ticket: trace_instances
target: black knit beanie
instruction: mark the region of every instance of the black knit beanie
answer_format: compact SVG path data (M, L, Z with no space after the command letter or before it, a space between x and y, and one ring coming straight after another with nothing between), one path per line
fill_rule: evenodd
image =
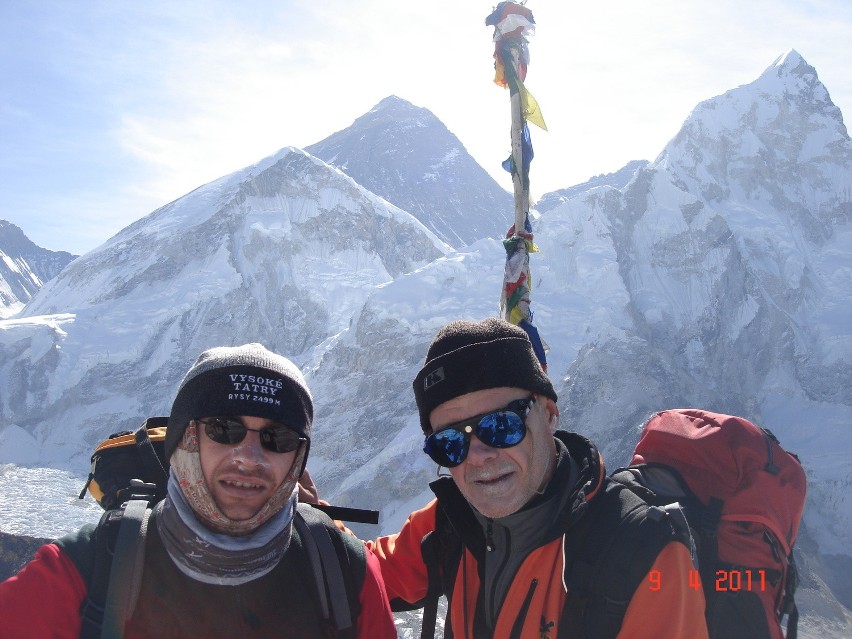
M313 412L312 397L301 372L289 359L271 352L260 344L254 343L236 347L219 347L210 349L202 353L184 377L172 406L164 448L167 459L170 459L191 420L211 416L231 417L250 416L270 419L288 426L310 440Z
M455 320L441 329L430 344L424 365L414 380L413 387L423 433L431 432L430 413L439 405L458 396L475 391L500 387L521 388L557 400L555 390L535 355L531 342L523 329L501 319L490 318L477 322Z

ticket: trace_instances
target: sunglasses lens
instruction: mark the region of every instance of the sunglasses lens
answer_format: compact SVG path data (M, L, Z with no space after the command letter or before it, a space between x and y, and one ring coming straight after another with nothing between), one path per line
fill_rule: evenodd
M480 420L475 430L478 439L489 446L495 448L506 448L514 446L521 442L525 436L526 430L523 418L515 412L501 411L486 415Z
M260 431L260 437L261 445L269 450L280 453L290 452L296 450L299 446L302 440L298 433L284 426L278 426L265 428Z
M202 422L205 428L205 432L210 439L219 444L235 444L241 442L245 437L247 430L240 422L218 418L214 418Z
M425 441L424 450L438 465L448 468L460 465L467 455L469 442L469 438L461 431L450 428L431 434Z

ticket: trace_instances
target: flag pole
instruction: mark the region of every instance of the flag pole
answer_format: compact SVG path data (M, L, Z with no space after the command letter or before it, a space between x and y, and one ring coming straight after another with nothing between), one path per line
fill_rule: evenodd
M523 167L524 163L522 143L522 132L524 124L524 119L520 91L510 89L511 121L511 151L514 167ZM514 235L517 236L525 227L525 223L529 208L529 184L525 186L522 171L516 169L512 174L514 193ZM513 66L512 75L517 77L519 52L516 48L512 48L505 52L511 57L506 61Z
M547 130L537 103L523 83L529 58L526 38L534 32L535 22L531 11L525 7L526 0L522 2L500 2L484 22L494 28L495 83L510 89L511 121L511 155L502 165L512 174L514 197L514 223L507 233L504 245L507 254L500 300L501 315L506 320L521 327L528 335L542 367L547 368L546 354L547 348L532 321L531 300L532 279L529 266L529 254L539 250L533 242L532 229L529 220L530 199L529 192L529 168L533 154L527 121Z

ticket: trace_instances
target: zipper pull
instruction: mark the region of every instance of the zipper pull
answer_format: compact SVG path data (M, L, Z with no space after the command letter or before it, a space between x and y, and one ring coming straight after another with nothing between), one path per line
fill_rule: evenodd
M494 549L493 536L492 519L487 519L486 536L486 550L491 553Z

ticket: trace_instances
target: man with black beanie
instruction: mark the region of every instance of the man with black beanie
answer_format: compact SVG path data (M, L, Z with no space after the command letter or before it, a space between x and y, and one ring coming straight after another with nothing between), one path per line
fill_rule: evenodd
M305 517L325 528L327 547L320 561L341 563L343 580L352 582L351 619L337 625L337 636L364 639L392 639L396 634L377 560L357 539L338 530L328 518L297 502L297 486L309 454L314 402L301 372L291 361L255 343L241 346L213 348L202 353L180 383L169 418L164 450L170 466L167 497L158 503L143 524L148 533L135 597L106 635L139 638L315 638L335 631L330 618L326 584L312 567L309 548L318 553L323 549L306 543ZM0 615L3 637L28 639L51 638L75 639L81 635L81 608L91 584L95 553L100 551L93 525L41 548L34 559L18 574L0 585Z
M432 625L437 594L445 594L449 603L444 635L468 639L599 637L673 639L706 637L703 591L688 587L692 563L686 531L676 529L665 516L657 517L642 500L607 479L603 461L594 445L579 434L560 431L556 392L537 359L525 331L497 318L479 322L455 321L442 328L431 343L413 387L425 439L424 452L450 472L429 485L437 497L424 508L411 514L400 532L369 543L379 559L392 605L397 609L427 606L423 625ZM595 554L610 565L588 565L592 546L605 549Z

